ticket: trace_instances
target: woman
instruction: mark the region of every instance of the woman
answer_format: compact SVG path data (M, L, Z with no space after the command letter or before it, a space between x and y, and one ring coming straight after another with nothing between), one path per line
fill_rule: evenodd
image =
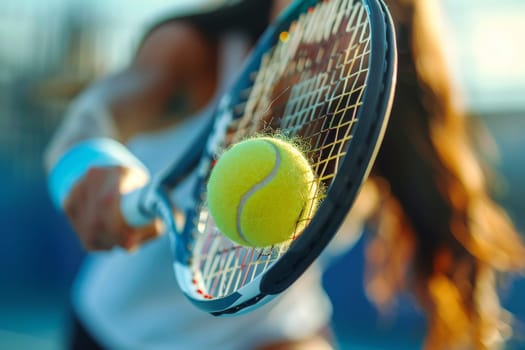
M357 220L368 219L378 233L368 249L368 294L381 308L394 298L396 290L409 289L417 296L428 317L429 330L426 343L428 349L493 349L503 337L505 315L499 306L495 290L494 275L496 271L509 271L524 267L523 256L525 250L507 217L490 198L481 163L474 153L467 134L467 119L457 110L441 51L427 20L433 18L428 0L400 1L390 3L398 29L400 64L397 93L388 130L373 173L352 212ZM120 348L186 346L192 348L305 348L320 349L330 347L324 333L328 321L329 309L316 272L311 270L275 304L241 318L213 320L200 315L185 301L174 303L175 282L169 270L169 254L164 237L142 244L158 235L155 226L135 231L100 209L113 205L117 208L119 195L131 174L129 169L95 169L77 186L65 205L68 215L85 246L93 250L108 250L115 246L138 250L133 254L112 251L92 258L80 277L75 292L75 311L83 330L103 346ZM206 116L206 108L221 90L223 63L228 62L235 67L237 61L222 55L243 49L238 40L218 40L208 16L190 20L170 20L163 22L148 33L130 69L93 87L83 100L96 112L92 123L74 121L68 132L67 122L49 149L48 166L79 137L108 135L127 142L141 132L158 128L174 122L179 126L165 137L187 145L189 136L183 131L196 129L188 121L198 122ZM279 6L269 7L267 1L253 0L240 3L266 7L264 11L277 13ZM86 125L101 126L90 135L69 131L76 126L86 132ZM130 145L139 155L143 152L135 139ZM298 325L289 333L280 333L287 325ZM343 231L356 224L343 225ZM305 301L305 290L311 296ZM297 289L302 297L295 297Z

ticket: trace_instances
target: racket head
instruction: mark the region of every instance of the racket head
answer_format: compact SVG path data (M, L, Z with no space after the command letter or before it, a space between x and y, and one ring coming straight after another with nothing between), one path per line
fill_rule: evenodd
M371 169L386 127L394 91L397 62L393 24L386 6L379 0L305 0L293 2L266 31L247 60L238 79L218 105L212 129L199 164L194 196L197 205L187 212L184 230L173 239L175 254L174 268L179 285L186 296L198 307L214 315L235 315L257 308L289 287L319 255L335 234L353 203L360 187ZM206 184L214 163L221 152L238 141L260 133L282 135L289 138L299 138L320 184L325 190L312 199L321 203L291 240L267 248L250 248L237 245L221 234L215 225L206 205Z

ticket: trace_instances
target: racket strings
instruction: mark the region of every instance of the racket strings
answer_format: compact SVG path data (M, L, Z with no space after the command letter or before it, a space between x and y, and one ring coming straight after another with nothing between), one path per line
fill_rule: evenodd
M225 237L211 225L206 226L213 231L208 234L201 236L205 239L200 239L194 250L200 252L199 256L195 256L201 263L199 269L195 270L194 282L202 292L204 298L209 298L227 295L251 281L267 269L273 261L283 254L287 248L286 244L275 247L248 249L235 244Z
M270 52L263 57L259 70L254 76L253 87L241 93L246 97L235 109L242 117L234 121L229 127L226 144L233 144L254 134L278 132L290 138L299 138L306 147L305 152L322 187L328 188L335 177L341 161L347 152L357 120L357 112L362 100L368 69L368 57L370 53L370 32L367 14L363 5L353 0L323 1L292 23L288 31ZM219 298L231 294L258 277L286 252L293 240L263 249L242 247L233 243L218 231L204 203L199 210L192 265L195 272L194 283L204 298ZM298 231L304 228L314 215L316 205L310 205L303 221L297 223ZM323 191L312 190L310 201L320 201ZM317 183L313 183L312 188L317 188Z
M305 75L323 72L327 75L331 70L328 65L331 55L325 53L331 48L334 53L341 55L340 51L347 47L349 34L356 36L356 31L362 31L367 26L366 13L363 6L353 0L325 1L318 5L315 10L302 15L299 19L292 23L286 36L286 40L281 41L263 57L260 70L254 74L256 78L250 91L243 92L250 98L236 109L243 117L239 124L234 127L235 135L229 143L235 143L259 131L267 129L273 125L272 120L277 120L277 125L281 124L280 118L283 114L283 109L288 103L287 91L292 86L297 89L296 83L302 80L304 84L309 84L309 79L317 79ZM341 31L346 31L346 35L341 35ZM351 11L349 17L347 11ZM345 21L345 13L348 18Z

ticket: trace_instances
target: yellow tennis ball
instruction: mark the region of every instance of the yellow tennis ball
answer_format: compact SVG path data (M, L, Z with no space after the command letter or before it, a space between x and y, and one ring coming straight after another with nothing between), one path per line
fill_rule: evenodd
M235 144L220 157L212 170L207 186L207 198L209 211L218 229L233 241L242 245L254 247L265 247L286 241L301 232L316 206L315 199L318 188L311 166L300 150L290 143L277 138L267 137L256 137Z

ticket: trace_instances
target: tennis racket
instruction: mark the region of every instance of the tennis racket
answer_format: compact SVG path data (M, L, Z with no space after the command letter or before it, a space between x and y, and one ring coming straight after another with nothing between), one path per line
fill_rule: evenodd
M394 91L397 61L394 29L388 10L381 0L299 0L292 3L264 33L241 70L239 77L219 102L212 121L183 159L167 172L155 175L148 186L124 196L122 203L123 214L131 225L139 226L157 217L162 217L171 240L176 278L183 292L194 305L214 315L235 315L257 308L281 293L294 283L323 250L338 230L371 168L386 128ZM265 248L250 248L237 245L221 234L209 213L206 202L206 183L218 155L234 143L262 132L266 135L277 134L300 139L318 181L325 190L320 198L310 199L320 203L289 241ZM63 200L75 182L89 167L114 164L142 165L121 145L109 140L89 140L74 148L61 159L50 176L51 192L58 203ZM195 204L187 213L184 227L179 229L174 219L170 193L189 173L198 174L193 193ZM76 164L76 170L71 171L72 164Z

